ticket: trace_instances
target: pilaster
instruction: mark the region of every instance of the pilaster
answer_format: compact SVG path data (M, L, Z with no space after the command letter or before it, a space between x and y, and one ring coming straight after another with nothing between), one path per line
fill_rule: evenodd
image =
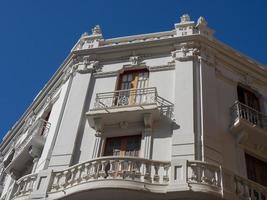
M152 132L153 121L152 114L148 113L144 114L144 138L145 142L144 149L144 158L148 159L152 159L152 145L153 141Z
M75 63L70 68L69 73L67 73L66 78L67 80L70 76L72 79L68 97L65 108L60 125L58 133L51 157L50 159L49 168L55 168L60 169L65 168L71 165L73 155L75 151L76 138L77 138L79 132L80 124L84 116L84 108L88 90L91 78L92 73L100 66L99 62L92 60L92 58L84 56L86 57L77 57Z

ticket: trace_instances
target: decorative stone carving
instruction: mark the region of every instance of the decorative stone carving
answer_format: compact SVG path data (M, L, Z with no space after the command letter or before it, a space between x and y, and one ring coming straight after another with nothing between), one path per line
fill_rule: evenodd
M102 36L102 31L99 25L96 25L92 30L92 35L97 35L101 34Z
M125 129L128 128L128 124L129 125L127 121L123 121L119 123L119 125L121 129Z
M100 62L98 61L91 61L91 65L92 67L94 72L101 72L102 71L102 67L104 66L100 65Z
M130 56L129 60L131 63L131 65L136 66L140 64L141 62L141 57L139 56Z
M36 114L32 111L32 112L29 117L25 120L24 131L27 131L30 126L35 122L36 118Z
M196 29L198 30L198 34L202 35L208 38L209 39L213 39L213 37L214 31L207 26L208 24L204 17L201 16L201 18L200 16L197 22Z
M192 60L194 56L198 55L199 53L199 45L197 45L193 43L182 43L176 46L176 50L172 52L171 53L174 60L185 61Z
M181 16L180 19L181 24L182 23L189 22L190 20L190 16L187 14L185 14Z
M197 26L203 25L201 26L207 26L207 22L204 17L200 16L197 22Z

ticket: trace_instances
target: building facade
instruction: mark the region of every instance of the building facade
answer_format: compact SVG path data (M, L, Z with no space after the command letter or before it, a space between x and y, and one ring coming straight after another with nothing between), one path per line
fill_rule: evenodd
M108 39L104 39L99 25L93 28L91 34L84 33L56 72L18 121L6 135L0 146L1 157L0 172L0 200L41 199L126 199L210 199L248 199L267 200L267 105L267 72L264 66L217 40L203 17L199 18L196 23L187 15L183 15L173 30L155 33Z

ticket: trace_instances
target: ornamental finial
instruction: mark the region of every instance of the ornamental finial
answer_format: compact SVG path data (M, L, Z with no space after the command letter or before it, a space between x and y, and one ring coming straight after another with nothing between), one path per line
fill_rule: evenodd
M101 29L99 25L96 25L92 30L92 35L95 35L102 34L102 33Z
M200 16L197 22L197 25L202 25L207 26L208 23L207 22L204 17Z
M190 16L187 14L185 14L180 17L181 23L189 22L190 20Z

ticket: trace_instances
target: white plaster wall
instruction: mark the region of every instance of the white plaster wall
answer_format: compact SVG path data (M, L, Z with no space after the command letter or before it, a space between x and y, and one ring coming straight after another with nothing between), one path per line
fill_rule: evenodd
M244 155L244 149L237 144L235 137L231 134L229 129L231 118L230 109L238 98L237 95L237 87L238 83L249 84L247 85L255 90L263 96L266 96L267 92L263 87L253 83L247 83L243 75L238 72L231 70L231 68L224 63L217 61L216 69L215 71L215 66L208 66L204 62L202 66L203 88L203 94L204 138L205 149L204 154L204 159L209 162L220 164L225 168L233 171L242 176L246 176L246 167ZM266 103L263 98L263 107L265 112L266 106L265 108Z
M36 172L37 172L44 169L45 168L45 164L50 158L48 157L52 147L51 147L53 140L57 139L55 137L57 127L59 124L60 123L59 118L63 108L63 104L67 90L68 85L68 81L61 87L60 91L59 96L57 100L52 106L51 114L50 115L48 122L51 123L51 124L46 140L42 153L37 165Z
M170 121L166 126L166 121L160 128L153 130L153 153L152 155L153 159L162 160L170 160L171 154L171 140L172 134L171 125ZM175 71L173 70L169 70L165 71L158 71L150 72L149 81L149 87L157 87L158 95L172 102L174 101L174 97ZM91 128L86 120L85 122L80 130L80 141L76 147L76 152L75 156L80 158L75 162L82 162L90 159L92 154L95 140L95 130ZM111 76L109 77L97 77L92 88L92 95L87 97L87 101L89 101L89 108L85 112L94 107L96 93L111 92L115 90L116 86L117 76ZM162 57L156 58L148 59L144 61L149 67L153 66L166 65L170 61L170 57ZM120 136L125 135L134 134L130 129L125 132L118 127L116 129L112 128L106 128L105 137L116 136ZM123 62L119 63L111 63L105 64L103 68L103 72L107 72L122 69L125 64L131 64L128 62ZM135 135L141 133L141 130L138 133L138 129L144 129L142 124L134 129ZM167 150L164 152L160 151L163 148ZM140 155L144 154L143 153L143 149L141 149Z
M182 62L176 61L175 76L175 86L171 92L175 95L174 106L174 112L175 122L173 126L172 149L172 159L186 159L193 160L195 156L195 152L194 125L194 103L193 99L194 97L193 74L193 61L188 61Z

